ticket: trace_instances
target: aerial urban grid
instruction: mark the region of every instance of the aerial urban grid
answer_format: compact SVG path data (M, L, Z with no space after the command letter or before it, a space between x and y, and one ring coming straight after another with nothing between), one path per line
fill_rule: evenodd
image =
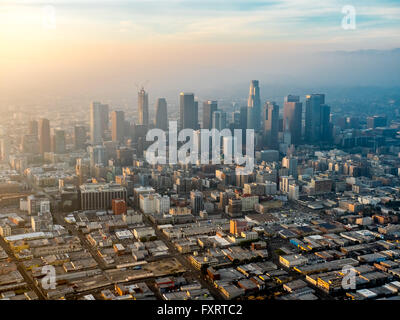
M303 1L258 1L172 2L132 1L98 4L85 0L44 5L39 1L12 1L0 6L6 29L2 43L0 93L0 300L199 300L203 301L322 300L400 300L400 50L393 47L400 24L400 10L393 1L370 1L367 8L359 1L318 1ZM253 23L261 28L246 33L242 28ZM298 33L297 37L288 36L289 31ZM263 20L271 27L264 30ZM200 17L188 22L198 12ZM313 52L301 51L305 46Z

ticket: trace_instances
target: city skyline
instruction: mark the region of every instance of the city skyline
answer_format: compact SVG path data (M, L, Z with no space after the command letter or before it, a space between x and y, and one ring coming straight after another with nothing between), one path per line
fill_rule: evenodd
M338 318L348 315L338 304L344 302L357 306L357 301L400 300L400 72L400 46L398 42L400 11L398 0L150 0L3 0L0 4L0 148L0 300L18 301L31 300L129 301L127 313L118 306L121 316L144 311L149 318L188 318L221 317L253 319L272 314L276 306L280 317L298 316L305 303L286 308L290 301L314 301L325 311L338 310ZM115 318L115 308L108 308Z

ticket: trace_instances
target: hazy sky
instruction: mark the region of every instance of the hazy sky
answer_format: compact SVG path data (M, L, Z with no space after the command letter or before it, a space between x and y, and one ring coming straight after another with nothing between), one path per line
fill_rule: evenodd
M135 89L135 84L149 80L147 85L153 93L161 95L184 90L193 91L232 85L257 79L267 83L305 86L320 83L343 85L399 85L399 51L389 51L400 46L400 0L394 0L211 0L48 0L0 0L0 93L7 94L56 93L62 95L117 95ZM341 24L343 16L342 7L351 4L356 10L356 30L344 30ZM364 52L348 55L335 51L355 51L374 49L380 52ZM54 19L50 12L54 7Z

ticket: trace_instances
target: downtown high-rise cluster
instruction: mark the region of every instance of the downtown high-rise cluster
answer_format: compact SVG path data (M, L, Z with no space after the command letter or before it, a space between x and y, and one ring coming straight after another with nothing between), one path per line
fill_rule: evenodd
M318 144L330 142L332 138L332 126L330 122L330 107L325 104L325 94L311 94L306 96L304 102L300 102L300 97L295 95L285 96L282 113L279 104L273 101L266 101L263 105L261 101L259 81L251 80L247 106L242 106L230 116L224 110L219 108L218 101L212 100L203 101L202 112L202 117L199 117L199 104L194 93L182 92L179 96L179 111L178 128L195 130L204 129L215 129L220 130L227 129L255 129L257 149L265 148L279 151L280 141L287 145L312 144ZM168 127L168 115L167 102L165 98L157 98L155 106L155 118L153 123L149 119L149 104L148 93L142 87L138 93L138 118L135 127L138 138L144 138L147 130L154 127L167 131ZM92 145L101 144L104 133L108 127L109 107L97 102L91 104L90 115L90 136ZM112 141L122 142L127 124L122 111L111 111L111 123Z

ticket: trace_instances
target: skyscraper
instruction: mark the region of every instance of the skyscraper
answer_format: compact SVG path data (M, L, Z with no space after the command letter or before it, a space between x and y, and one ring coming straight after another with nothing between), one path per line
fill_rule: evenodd
M122 142L123 138L124 138L125 124L124 112L122 111L114 111L111 113L112 141L117 142Z
M91 141L92 145L101 144L104 134L104 131L108 129L108 117L109 109L108 105L101 104L100 102L92 102L90 109L90 131Z
M66 149L65 142L65 130L55 129L54 128L51 143L51 149L53 153L60 154L65 153Z
M85 148L86 138L86 128L83 126L74 126L74 148L77 149L83 149Z
M139 124L142 125L148 126L149 122L149 114L148 99L148 95L144 89L143 86L142 88L138 93L138 106L139 120Z
M39 121L38 125L39 137L40 149L40 153L42 154L46 152L50 152L51 148L50 129L50 123L48 119L42 118Z
M36 135L23 135L21 141L21 151L24 153L38 154L40 151L38 136Z
M313 94L306 96L306 104L305 127L305 135L306 141L310 143L314 143L322 141L326 141L330 139L330 107L325 104L325 94Z
M226 128L227 127L226 122L226 112L220 110L216 110L218 111L213 112L212 117L212 127L213 129L222 130Z
M208 101L203 102L203 119L202 128L205 129L211 129L212 127L212 117L214 112L217 111L218 107L217 105L217 101L208 100Z
M198 110L198 101L194 101L194 110L192 119L193 123L194 130L198 130L199 129L199 125Z
M248 101L248 109L247 124L247 128L250 129L259 130L260 128L261 120L260 122L261 110L261 101L260 96L259 81L257 80L252 80L250 84L249 96Z
M107 160L106 157L106 150L104 146L98 145L96 146L90 146L88 147L88 151L90 158L90 165L92 170L95 165L102 165L102 166L106 165Z
M109 128L109 106L107 105L102 105L101 110L101 132L103 139L105 135L105 133Z
M38 136L38 121L34 120L30 120L32 121L29 121L28 128L28 134L30 135L34 135Z
M241 115L240 111L237 111L233 112L232 116L232 120L233 128L236 129L240 129L241 127Z
M246 130L247 128L247 120L248 112L247 107L244 106L240 108L240 127L242 130Z
M241 106L243 107L240 107L240 128L242 131L242 145L245 145L246 143L246 135L248 112L248 108L245 106Z
M263 124L265 146L271 149L278 149L279 144L278 140L279 120L279 106L274 102L267 102L264 107L263 118L264 126Z
M306 141L312 143L318 141L320 133L321 127L321 121L320 123L321 115L321 105L325 103L325 95L321 94L306 95L306 103L305 126L305 137Z
M327 142L331 140L331 132L330 113L330 106L329 106L325 104L321 106L321 130L320 139Z
M192 93L182 93L184 92L180 93L180 128L182 129L189 128L195 130L199 129L198 128L198 102L194 100L194 94Z
M165 131L169 130L168 129L168 120L167 103L165 98L158 98L156 104L156 106L155 127Z
M291 137L291 142L294 144L300 144L301 140L302 130L302 104L299 96L288 95L285 99L284 104L283 127L284 131L289 130Z

